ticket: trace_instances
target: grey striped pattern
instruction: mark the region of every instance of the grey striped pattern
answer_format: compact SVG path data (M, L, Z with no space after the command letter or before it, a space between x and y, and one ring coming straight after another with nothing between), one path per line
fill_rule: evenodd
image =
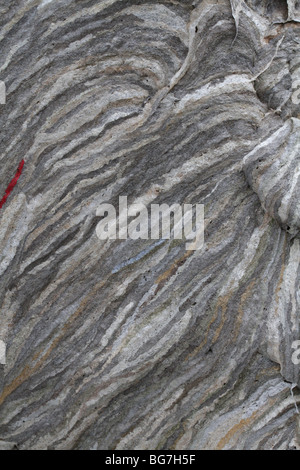
M152 0L10 0L0 5L0 79L6 83L7 101L0 108L0 198L22 159L26 160L22 176L0 213L0 339L6 346L6 364L0 365L0 446L29 449L300 449L298 407L299 366L292 365L292 342L299 340L300 226L299 199L299 132L300 106L294 98L299 87L300 51L299 1ZM129 203L205 204L205 248L195 252L185 251L185 240L98 240L96 208L104 201L117 205L119 196L128 196Z

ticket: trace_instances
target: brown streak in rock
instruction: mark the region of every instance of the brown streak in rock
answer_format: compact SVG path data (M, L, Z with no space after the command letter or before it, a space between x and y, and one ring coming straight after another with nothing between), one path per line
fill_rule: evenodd
M4 402L7 397L12 393L30 377L34 374L47 359L55 348L59 343L64 336L68 329L82 312L90 299L94 295L97 290L105 284L105 281L102 281L98 284L97 284L81 303L78 309L69 319L62 329L62 333L54 340L51 346L48 350L40 360L34 367L30 367L26 365L20 375L15 378L10 385L6 386L0 396L0 406ZM37 358L37 352L33 357Z
M178 270L180 266L182 266L185 262L194 252L192 251L187 251L184 256L174 262L172 266L166 271L162 274L159 277L155 282L155 284L159 284L158 285L155 291L154 295L156 295L158 291L162 289L168 280L175 275Z

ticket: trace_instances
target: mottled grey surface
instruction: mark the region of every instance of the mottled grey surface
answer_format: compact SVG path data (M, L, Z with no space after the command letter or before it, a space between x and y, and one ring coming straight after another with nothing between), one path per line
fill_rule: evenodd
M201 0L0 0L0 78L7 86L7 103L0 106L1 199L22 158L26 164L17 185L0 212L0 340L6 347L6 364L0 365L0 448L52 449L300 449L299 409L300 368L292 363L293 342L300 339L300 206L300 2L296 0ZM118 203L119 196L128 196L129 202L205 204L205 247L200 251L185 251L185 241L122 240L101 241L96 237L97 208L101 202Z

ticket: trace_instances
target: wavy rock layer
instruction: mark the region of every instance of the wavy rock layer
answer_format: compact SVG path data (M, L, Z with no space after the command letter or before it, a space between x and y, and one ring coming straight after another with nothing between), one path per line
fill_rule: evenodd
M244 169L250 185L258 195L265 210L270 216L276 219L281 226L293 235L297 235L300 230L300 207L299 203L300 187L300 119L292 118L285 123L282 127L266 140L261 143L249 154L244 158Z
M298 1L222 1L55 0L11 0L0 7L0 78L7 86L7 104L0 108L1 139L0 144L1 173L0 194L4 193L22 158L26 161L21 178L0 213L0 284L1 316L0 339L6 348L6 364L0 365L0 447L30 449L300 449L298 412L300 375L292 360L294 341L300 340L299 323L300 246L299 229L300 9ZM129 202L205 204L205 248L194 252L185 251L185 241L118 240L101 241L96 237L97 208L103 201L117 205L119 196L128 196Z

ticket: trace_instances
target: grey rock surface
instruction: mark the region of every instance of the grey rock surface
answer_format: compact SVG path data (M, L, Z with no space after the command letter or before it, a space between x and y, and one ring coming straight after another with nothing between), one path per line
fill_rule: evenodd
M295 341L299 341L300 291L300 2L296 0L143 0L0 0L0 80L6 84L6 104L0 105L0 199L6 190L23 158L25 165L17 183L0 212L0 448L49 449L300 449L299 418L299 367L292 359ZM117 206L119 196L128 196L129 203L205 204L205 246L200 250L187 252L184 240L98 240L96 210L103 201Z

